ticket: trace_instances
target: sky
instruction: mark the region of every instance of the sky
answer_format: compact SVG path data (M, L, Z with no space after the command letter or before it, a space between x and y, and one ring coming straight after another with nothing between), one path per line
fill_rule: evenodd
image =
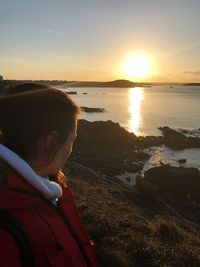
M200 82L200 21L199 17L200 9L200 0L78 0L0 0L0 74L6 79L47 79L104 81L129 78L129 80L156 82ZM147 55L150 65L148 75L143 77L126 76L124 69L125 62L133 53L142 53Z

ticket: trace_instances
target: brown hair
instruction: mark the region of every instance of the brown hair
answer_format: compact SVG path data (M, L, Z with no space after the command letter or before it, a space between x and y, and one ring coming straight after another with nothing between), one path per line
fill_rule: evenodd
M36 149L36 145L39 138L46 135L55 129L58 133L56 145L57 148L65 142L69 134L75 127L77 120L77 116L80 109L72 100L69 96L60 90L44 85L33 83L24 83L11 88L7 93L0 98L0 126L2 134L3 143L12 150L25 159L31 159L35 157L37 152Z

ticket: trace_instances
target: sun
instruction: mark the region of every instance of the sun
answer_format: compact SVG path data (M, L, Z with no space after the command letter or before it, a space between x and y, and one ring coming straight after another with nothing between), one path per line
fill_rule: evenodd
M122 66L122 71L123 75L130 79L140 80L144 79L149 76L150 76L151 72L151 58L147 54L138 52L127 56L124 60Z

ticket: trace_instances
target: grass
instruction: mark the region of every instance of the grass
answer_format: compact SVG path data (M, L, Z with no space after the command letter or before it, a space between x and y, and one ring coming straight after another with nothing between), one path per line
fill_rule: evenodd
M93 171L78 164L72 163L66 171L70 177L69 180L73 188L76 200L84 223L92 240L94 240L94 247L101 266L104 267L111 266L122 267L141 266L150 267L163 266L167 267L178 266L200 266L200 237L199 230L195 226L187 225L178 218L169 214L165 207L159 206L153 202L148 206L143 206L138 193L134 188L128 186L117 180L110 177L99 175Z

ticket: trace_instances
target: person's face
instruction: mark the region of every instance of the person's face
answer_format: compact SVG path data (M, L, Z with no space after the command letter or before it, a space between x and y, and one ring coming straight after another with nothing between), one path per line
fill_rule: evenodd
M74 140L75 142L76 136L76 129L74 129L69 135L67 139L63 145L58 149L53 159L50 164L51 167L50 167L52 174L54 174L58 173L59 170L63 168L72 151Z

